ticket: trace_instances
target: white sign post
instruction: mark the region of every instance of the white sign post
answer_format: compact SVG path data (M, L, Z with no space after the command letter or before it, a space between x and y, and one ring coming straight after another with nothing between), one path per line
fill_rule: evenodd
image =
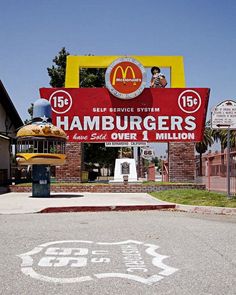
M232 100L227 100L222 102L215 107L213 109L211 115L211 123L212 129L227 129L227 195L229 199L231 197L230 192L230 130L236 130L236 102Z
M216 106L212 109L211 118L211 123L212 129L236 129L236 102L232 100L227 100L222 102Z

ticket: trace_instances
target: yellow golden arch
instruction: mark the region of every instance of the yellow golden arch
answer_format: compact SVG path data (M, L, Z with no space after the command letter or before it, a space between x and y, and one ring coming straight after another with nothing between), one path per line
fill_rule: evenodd
M115 60L119 58L126 57L124 56L73 56L69 55L67 58L65 85L66 88L76 88L80 87L79 82L80 81L79 76L79 68L106 68ZM170 68L170 87L175 88L184 88L185 86L184 65L182 56L130 56L139 61L144 67L149 68L156 66L161 67Z
M127 66L125 70L120 66L119 66L115 69L114 74L112 81L112 85L115 85L115 81L117 76L118 69L119 70L121 71L122 79L125 79L127 75L128 70L130 70L131 73L133 78L135 78L135 74L133 68L131 66ZM133 84L135 85L136 83L134 82Z

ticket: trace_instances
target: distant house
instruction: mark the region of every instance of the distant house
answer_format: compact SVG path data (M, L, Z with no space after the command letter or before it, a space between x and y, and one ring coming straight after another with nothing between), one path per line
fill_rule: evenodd
M11 146L14 141L16 135L17 129L23 125L23 123L19 115L8 94L3 84L0 79L0 185L6 183L11 176L11 167L12 163L11 150Z

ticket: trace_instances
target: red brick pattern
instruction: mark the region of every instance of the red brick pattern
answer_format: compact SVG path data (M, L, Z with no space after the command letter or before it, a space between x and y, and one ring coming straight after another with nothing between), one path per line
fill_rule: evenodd
M104 193L147 193L155 191L169 190L174 189L205 189L205 185L195 184L189 184L168 184L164 185L156 184L147 185L137 184L126 184L128 185L120 184L86 184L72 185L74 184L68 185L51 185L51 192L81 192ZM11 192L31 192L31 186L26 186L10 185L9 188Z
M194 147L194 143L170 143L169 146L169 181L172 182L191 182L195 180L195 166Z
M67 158L66 163L65 165L56 167L56 178L57 182L79 182L81 181L82 161L82 144L80 143L72 142L68 142L66 145L66 154Z

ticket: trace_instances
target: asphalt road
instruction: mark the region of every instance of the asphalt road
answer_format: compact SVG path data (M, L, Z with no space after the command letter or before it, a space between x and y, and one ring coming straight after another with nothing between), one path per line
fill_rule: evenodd
M42 214L8 215L0 215L0 282L0 294L92 294L138 294L179 294L183 295L220 294L236 294L236 216L201 215L176 212L147 211L145 212L121 212Z

